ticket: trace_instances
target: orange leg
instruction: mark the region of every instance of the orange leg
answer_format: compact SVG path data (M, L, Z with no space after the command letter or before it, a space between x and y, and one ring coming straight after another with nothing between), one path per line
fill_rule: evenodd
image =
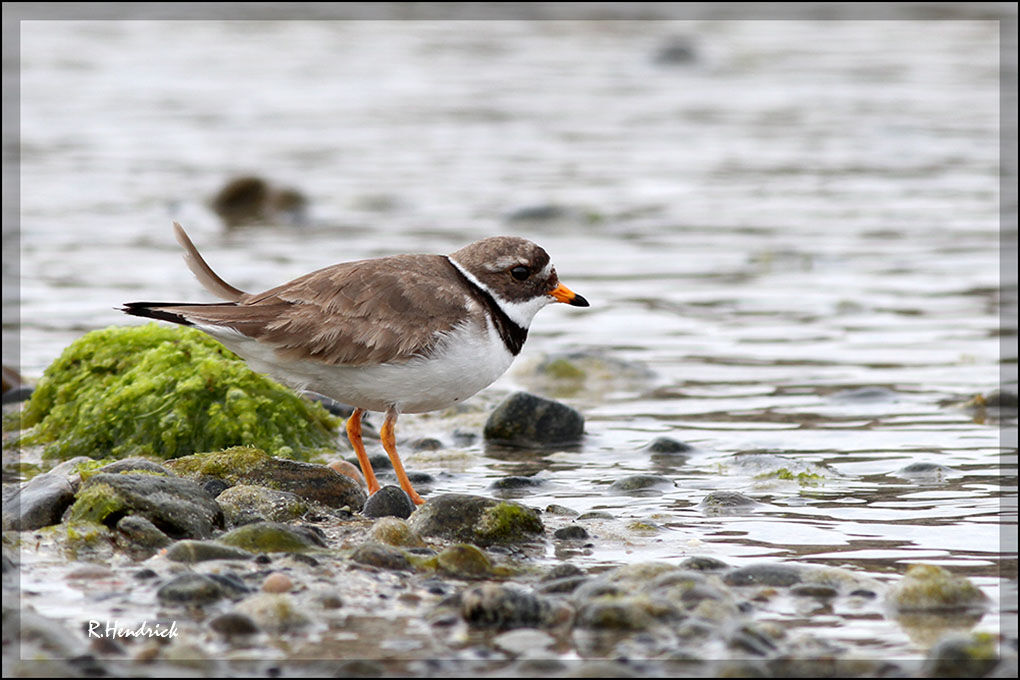
M364 412L364 409L356 408L346 424L346 429L349 440L353 447L358 458L361 469L367 483L369 496L379 490L380 486L376 478L363 444L361 425L361 417Z
M394 429L398 414L394 408L389 408L386 413L384 423L380 431L381 442L390 458L401 487L416 505L421 505L425 502L414 490L406 474L396 449Z

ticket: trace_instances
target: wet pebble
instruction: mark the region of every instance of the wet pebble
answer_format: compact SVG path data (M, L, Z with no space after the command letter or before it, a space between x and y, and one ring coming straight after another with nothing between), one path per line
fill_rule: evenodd
M364 506L362 514L369 518L395 517L406 519L414 512L415 506L405 491L398 486L386 485L369 497Z
M618 479L609 486L610 490L618 493L627 494L643 493L670 488L674 486L672 480L658 475L636 474L626 476Z
M268 632L279 634L297 630L306 626L313 621L301 610L293 597L287 594L267 593L259 593L247 598L236 605L235 612L250 617L257 627Z
M802 581L802 570L794 565L779 563L760 563L734 569L723 576L723 581L727 584L733 586L762 586L785 587L792 586Z
M120 519L116 525L116 529L134 546L144 548L158 549L168 545L173 541L149 520L139 515L129 515Z
M370 542L357 547L351 556L351 560L358 563L387 570L402 571L411 570L412 566L406 554L398 548L378 543Z
M328 463L328 467L356 481L362 488L367 486L363 475L359 467L351 462L344 460L337 460Z
M581 585L589 581L589 577L584 575L574 575L555 579L543 582L539 588L540 593L550 593L561 594L572 593Z
M671 38L663 45L659 47L654 56L654 62L661 65L670 66L675 66L688 65L697 61L697 52L693 42L690 38L682 36L676 36Z
M438 451L443 449L443 443L438 439L430 437L423 437L412 440L406 445L413 450L418 451Z
M466 544L458 544L445 549L436 556L436 564L440 571L451 577L468 579L485 577L493 571L491 562L484 552L475 546Z
M459 542L471 543L484 547L497 544L513 544L535 539L544 532L544 528L536 510L508 501L498 501L484 497L462 494L445 494L429 500L415 512L409 524L420 536L437 537Z
M498 490L512 490L534 488L543 485L543 480L537 478L532 476L521 476L513 475L498 479L490 485L490 488Z
M2 518L3 531L27 531L60 523L63 513L74 502L74 490L70 481L66 475L52 472L38 475L22 485L11 496L4 499Z
M575 510L568 507L556 504L550 504L545 509L545 513L570 517L576 517L580 514Z
M901 468L895 473L895 476L921 483L935 483L944 481L953 474L953 470L946 466L936 463L924 461L917 461Z
M653 454L666 455L678 455L688 453L695 449L690 445L675 439L667 437L657 437L645 446L645 450Z
M547 654L549 649L555 645L556 640L550 635L542 631L530 628L520 628L500 634L493 638L492 645L514 656L529 657L540 657Z
M289 552L299 553L326 547L326 543L317 531L309 527L302 527L273 522L258 522L234 529L218 538L220 542L255 553L262 552Z
M539 627L547 622L550 611L549 603L531 593L516 586L499 584L487 584L466 590L461 595L461 615L472 626L506 630L527 627Z
M74 503L68 511L72 520L87 520L99 523L108 522L112 518L120 519L124 514L135 514L143 516L171 538L210 538L214 530L224 525L223 513L219 506L200 485L191 480L175 477L149 474L99 473L82 483Z
M518 392L511 395L494 409L484 426L484 435L486 439L495 443L513 446L550 446L577 443L583 436L584 418L578 411L562 403L524 392Z
M208 604L224 598L228 595L225 590L218 582L207 575L189 572L177 576L157 590L157 599L164 604L176 604L199 605Z
M254 556L252 552L214 541L181 540L173 544L167 551L165 556L168 560L186 563L196 563L205 561L222 559L233 560L251 560Z
M300 224L306 219L305 212L308 201L304 195L294 188L277 186L258 176L247 175L233 178L223 185L211 199L211 207L227 227L237 227L255 224L284 221L293 224Z
M575 524L571 524L556 530L554 533L554 538L561 540L582 540L590 538L587 530L580 526Z
M290 591L295 586L289 576L281 572L273 572L264 579L261 588L263 592L272 593L282 593Z
M995 636L989 633L964 633L954 632L943 636L929 651L924 663L925 677L949 677L972 678L986 677L996 666L1000 660Z
M800 597L809 597L822 600L827 599L831 599L837 597L838 593L837 589L830 586L805 584L793 587L790 591L792 595Z
M177 477L176 475L157 463L138 457L132 457L115 461L98 469L96 473L120 474L135 471L139 471L152 474Z
M378 542L400 547L425 547L425 543L419 535L413 531L405 520L394 517L383 517L374 522L370 532L371 538Z
M706 495L699 504L705 514L710 515L717 515L740 514L749 511L759 504L753 499L739 492L727 491L714 491Z
M983 609L988 605L988 597L966 577L956 575L944 568L936 565L916 564L909 567L901 580L889 588L886 595L886 602L897 611L905 612Z
M252 635L260 632L259 627L251 617L245 614L237 612L229 612L218 616L211 620L209 624L211 629L225 637L246 636Z
M729 568L728 564L716 558L705 556L693 556L680 561L680 566L686 569L697 571L721 571Z
M591 511L580 514L576 519L580 521L597 519L610 520L614 519L613 515L606 511Z

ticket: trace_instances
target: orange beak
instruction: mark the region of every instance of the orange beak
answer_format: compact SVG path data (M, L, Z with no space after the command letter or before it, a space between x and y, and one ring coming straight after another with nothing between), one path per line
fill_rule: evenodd
M557 284L559 285L547 294L556 299L556 301L569 304L573 306L586 307L590 306L588 301L583 297L575 293L562 284Z

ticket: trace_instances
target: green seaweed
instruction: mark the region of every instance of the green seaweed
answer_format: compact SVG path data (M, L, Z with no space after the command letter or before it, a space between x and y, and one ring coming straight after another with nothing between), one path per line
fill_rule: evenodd
M200 451L211 451L238 445L254 445L274 455L300 459L334 448L335 434L340 421L316 403L304 399L269 378L251 371L239 357L205 334L194 329L150 324L138 327L114 327L90 332L69 346L58 359L49 366L21 415L19 444L46 444L43 457L65 459L78 455L120 458L140 456L170 459Z
M795 473L784 467L777 470L756 475L756 479L761 479L774 478L789 481L795 481L802 486L815 486L821 484L824 480L824 476L820 474L803 471L804 472Z

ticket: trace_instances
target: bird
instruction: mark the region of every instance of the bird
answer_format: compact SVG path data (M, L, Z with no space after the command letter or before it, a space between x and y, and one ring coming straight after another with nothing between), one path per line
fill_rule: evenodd
M179 222L172 226L190 270L208 291L223 301L214 303L128 302L119 309L130 315L190 326L205 332L245 360L251 368L297 390L314 392L355 407L344 428L358 459L370 496L380 489L362 440L362 417L367 410L385 413L379 435L400 484L415 506L425 503L408 479L396 447L395 426L400 413L422 413L450 407L477 393L503 375L521 350L536 312L553 302L588 308L590 302L561 283L547 251L529 240L513 236L494 236L477 240L448 255L402 254L339 263L319 269L260 293L247 293L225 282L209 267Z

